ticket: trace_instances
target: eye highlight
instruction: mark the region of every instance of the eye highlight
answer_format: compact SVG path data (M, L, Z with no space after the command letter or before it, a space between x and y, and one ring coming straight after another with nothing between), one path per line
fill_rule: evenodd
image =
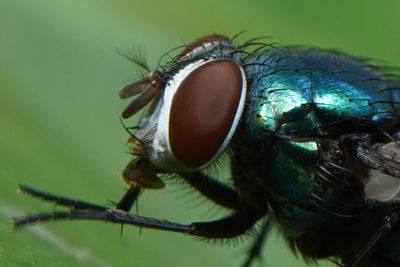
M227 138L233 125L238 110L243 88L243 80L241 71L237 64L230 60L216 60L199 67L192 72L183 80L173 98L171 106L169 125L169 138L171 149L178 161L187 166L193 168L197 168L206 164L222 152L223 144Z

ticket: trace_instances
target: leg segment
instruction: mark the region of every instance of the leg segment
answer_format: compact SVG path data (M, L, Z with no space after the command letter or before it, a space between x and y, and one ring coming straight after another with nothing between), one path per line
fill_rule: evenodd
M345 267L355 267L364 266L365 261L372 253L376 251L377 248L381 243L387 236L393 227L398 222L400 218L398 213L394 213L393 215L389 215L384 217L382 225L380 226L374 234L355 256L353 256L351 260L345 262Z
M265 238L268 234L271 228L271 220L267 218L263 224L260 232L258 233L256 238L249 250L248 253L246 260L243 264L242 267L250 267L254 260L258 257L260 257L260 253L265 240Z
M183 173L179 175L186 181L194 188L206 197L217 204L227 208L235 210L239 210L242 208L239 196L233 189L214 179L210 177L199 172L192 173Z
M129 212L133 204L137 199L142 190L142 189L140 186L134 185L130 187L121 200L117 203L116 208L122 210L126 212Z
M117 208L128 212L141 191L146 188L155 189L159 189L164 187L164 182L156 175L162 173L166 173L168 172L155 166L145 158L136 158L127 165L123 172L123 178L127 184L131 185L131 187L117 205ZM235 210L239 210L241 207L239 197L235 190L212 178L199 172L192 173L180 173L179 175L194 188L206 197L216 203L224 207Z
M57 203L58 205L70 207L70 211L66 212L61 212L41 213L36 215L32 215L20 218L14 218L14 225L16 228L33 223L67 219L74 220L96 220L121 224L129 224L147 228L184 233L203 238L231 238L242 234L249 230L260 217L259 215L250 211L238 211L229 216L218 220L207 222L197 222L187 225L141 216L133 215L117 209L109 209L105 207L96 205L89 203L58 196L46 193L24 186L19 188L23 192L48 201Z

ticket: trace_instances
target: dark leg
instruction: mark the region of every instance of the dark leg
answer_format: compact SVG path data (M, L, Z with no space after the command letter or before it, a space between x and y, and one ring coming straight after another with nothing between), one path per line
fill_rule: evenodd
M235 191L231 188L210 177L198 172L194 173L183 173L179 175L186 181L194 188L206 197L211 200L215 203L227 208L235 210L239 210L241 206L239 197ZM130 187L121 200L117 203L116 208L120 209L124 211L129 211L143 189L140 185L135 185Z
M183 173L179 175L186 181L194 188L206 197L216 203L224 207L229 208L234 210L238 210L242 209L240 199L237 193L233 189L214 179L210 177L199 172L193 173Z
M249 267L256 258L260 257L260 253L266 237L271 228L271 220L267 218L263 224L260 232L258 233L256 238L248 253L246 260L242 266L243 267Z
M142 189L140 186L131 186L120 201L117 203L116 208L122 210L126 212L129 212L133 204L137 199Z
M218 181L199 172L194 173L183 173L179 175L186 181L194 188L206 197L211 200L215 203L227 208L235 210L241 209L239 197L235 191L231 188L223 184ZM130 210L133 204L137 199L139 195L143 190L144 188L138 185L132 185L129 189L125 194L121 200L117 203L116 208L127 212Z
M375 233L361 249L355 256L353 256L351 260L345 262L345 267L356 267L363 266L364 261L374 252L379 245L387 236L392 228L400 219L398 213L385 217L382 224Z
M123 177L126 183L132 186L116 206L116 207L125 211L129 211L132 205L138 196L140 191L147 188L156 189L164 188L164 182L156 175L162 173L166 173L166 171L155 166L145 158L135 158L126 166L123 172ZM227 186L212 178L199 172L195 172L193 173L180 173L179 175L194 188L209 199L222 206L235 210L241 209L239 196L231 187Z
M72 209L79 209L100 210L104 210L108 209L107 207L94 204L91 203L78 200L74 200L69 198L64 197L50 194L42 192L27 186L21 185L19 185L18 191L21 193L28 194L38 198L41 199L51 202L55 203L55 204L71 208Z
M155 189L160 189L164 187L164 182L155 174L159 173L163 173L164 171L156 167L145 158L135 158L126 166L123 172L123 177L126 183L130 185L130 187L121 200L116 204L116 208L127 212L129 211L141 192L146 188Z
M17 228L25 225L34 223L67 219L74 220L96 220L121 224L129 224L147 228L154 229L177 232L186 233L190 235L205 238L230 238L243 234L250 229L261 216L251 210L245 211L238 211L229 216L216 221L204 222L198 222L187 225L180 224L167 221L130 214L120 210L110 209L85 202L78 201L41 192L31 188L25 187L20 187L21 191L42 199L57 203L57 204L71 208L70 212L61 212L43 213L14 219L14 226ZM75 203L77 205L70 205Z

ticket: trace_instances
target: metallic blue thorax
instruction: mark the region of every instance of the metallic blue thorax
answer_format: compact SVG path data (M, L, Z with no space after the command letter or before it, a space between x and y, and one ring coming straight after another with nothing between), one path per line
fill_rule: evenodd
M399 90L392 90L391 84L382 80L381 76L372 69L350 58L329 52L316 50L306 51L278 49L273 49L249 59L247 64L251 64L246 69L250 83L250 88L248 97L249 105L255 109L254 117L248 113L249 124L255 127L256 131L280 132L284 134L293 134L297 136L307 136L312 128L325 123L330 123L346 117L362 117L369 120L378 121L399 109L400 105L391 103L400 100Z
M329 217L324 214L312 210L311 195L315 188L315 180L320 152L320 139L325 137L333 139L346 132L344 121L351 125L354 120L365 121L366 125L383 123L388 116L398 114L396 110L400 110L400 105L392 103L400 100L399 91L393 90L391 82L386 81L372 68L356 60L331 52L315 50L302 51L282 48L267 50L246 60L245 69L248 80L248 93L243 124L238 135L245 148L257 149L257 154L246 151L239 152L251 158L252 166L248 165L248 179L255 179L258 185L268 191L268 202L273 209L277 218L287 231L299 233L312 228ZM336 192L327 193L334 199Z

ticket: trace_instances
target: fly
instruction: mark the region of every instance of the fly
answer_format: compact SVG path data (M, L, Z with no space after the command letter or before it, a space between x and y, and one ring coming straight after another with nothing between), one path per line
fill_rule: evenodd
M382 68L370 65L364 61L337 52L293 47L278 47L253 40L237 45L235 39L220 35L212 35L203 37L184 47L182 52L167 64L152 71L148 70L148 75L123 87L120 91L120 98L134 98L121 114L125 120L147 106L147 110L137 127L126 127L131 136L129 142L133 158L123 172L123 179L131 187L113 209L42 192L26 186L20 186L21 192L67 207L67 211L42 213L14 219L15 227L41 222L66 219L97 220L182 233L206 239L225 239L234 238L249 232L258 221L265 220L243 266L249 266L260 253L263 241L272 225L278 225L291 249L307 259L328 259L342 266L400 266L400 254L397 250L400 245L400 151L399 147L400 125L400 84ZM151 188L164 188L164 183L161 177L165 174L173 175L191 186L215 204L231 210L231 214L217 220L184 224L135 215L128 213L142 191ZM228 157L233 187L207 174L206 170L214 165L222 155Z

